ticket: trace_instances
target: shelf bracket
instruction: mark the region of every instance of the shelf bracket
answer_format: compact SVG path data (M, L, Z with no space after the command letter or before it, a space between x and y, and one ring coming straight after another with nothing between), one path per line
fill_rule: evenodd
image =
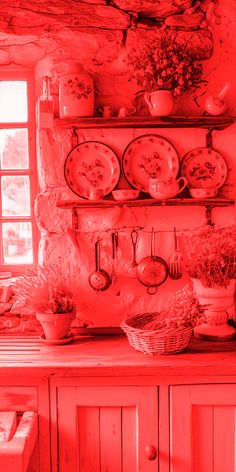
M212 205L205 205L205 216L207 221L207 225L214 226L214 223L212 221L212 209L216 207Z

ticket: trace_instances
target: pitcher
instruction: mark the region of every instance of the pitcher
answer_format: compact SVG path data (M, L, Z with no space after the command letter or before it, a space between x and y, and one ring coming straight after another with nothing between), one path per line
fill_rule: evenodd
M144 98L145 100L148 105L150 114L153 116L166 116L171 114L173 110L174 106L174 100L172 92L167 90L161 90L150 93L146 92L145 91Z

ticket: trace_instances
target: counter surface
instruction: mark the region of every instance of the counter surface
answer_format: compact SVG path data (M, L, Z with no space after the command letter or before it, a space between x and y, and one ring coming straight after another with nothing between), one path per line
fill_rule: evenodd
M0 335L0 375L9 375L20 370L26 370L34 375L41 373L88 376L93 375L133 376L142 375L152 376L161 375L185 375L236 376L236 340L225 342L205 342L192 337L187 349L181 353L172 355L161 355L150 356L137 351L132 348L124 335L112 336L75 336L72 342L68 344L57 346L46 345L36 336L18 336Z

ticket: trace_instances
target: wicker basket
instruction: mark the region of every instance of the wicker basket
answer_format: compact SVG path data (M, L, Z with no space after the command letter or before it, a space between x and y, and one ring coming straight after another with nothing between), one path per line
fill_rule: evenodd
M164 328L166 329L155 330L141 329L145 324L152 321L156 317L156 313L148 313L146 314L136 315L126 321L121 323L121 327L127 336L130 345L137 350L149 355L168 354L174 354L182 351L187 347L192 333L192 327L187 327L172 329Z

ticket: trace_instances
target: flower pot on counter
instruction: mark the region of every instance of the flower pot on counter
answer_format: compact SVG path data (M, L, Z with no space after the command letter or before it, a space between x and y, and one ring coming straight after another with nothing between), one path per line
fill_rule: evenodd
M231 280L227 287L218 286L213 288L203 286L200 280L194 278L192 279L193 285L193 289L200 303L206 306L205 312L206 316L206 323L199 325L194 328L194 335L199 338L207 340L218 341L223 341L233 339L235 336L236 330L227 324L228 319L234 317L235 306L234 302L235 288L235 279Z
M54 313L50 314L46 313L36 313L36 318L40 323L43 329L45 336L46 340L59 340L67 337L70 326L76 315L74 311L69 313Z
M150 114L153 116L166 116L170 115L173 111L174 107L174 98L172 92L167 90L158 90L160 91L155 91L150 93L146 92L145 91L144 98L148 106Z
M59 78L59 110L60 118L86 117L94 115L94 85L93 78L78 64L73 64L66 67L64 73Z

